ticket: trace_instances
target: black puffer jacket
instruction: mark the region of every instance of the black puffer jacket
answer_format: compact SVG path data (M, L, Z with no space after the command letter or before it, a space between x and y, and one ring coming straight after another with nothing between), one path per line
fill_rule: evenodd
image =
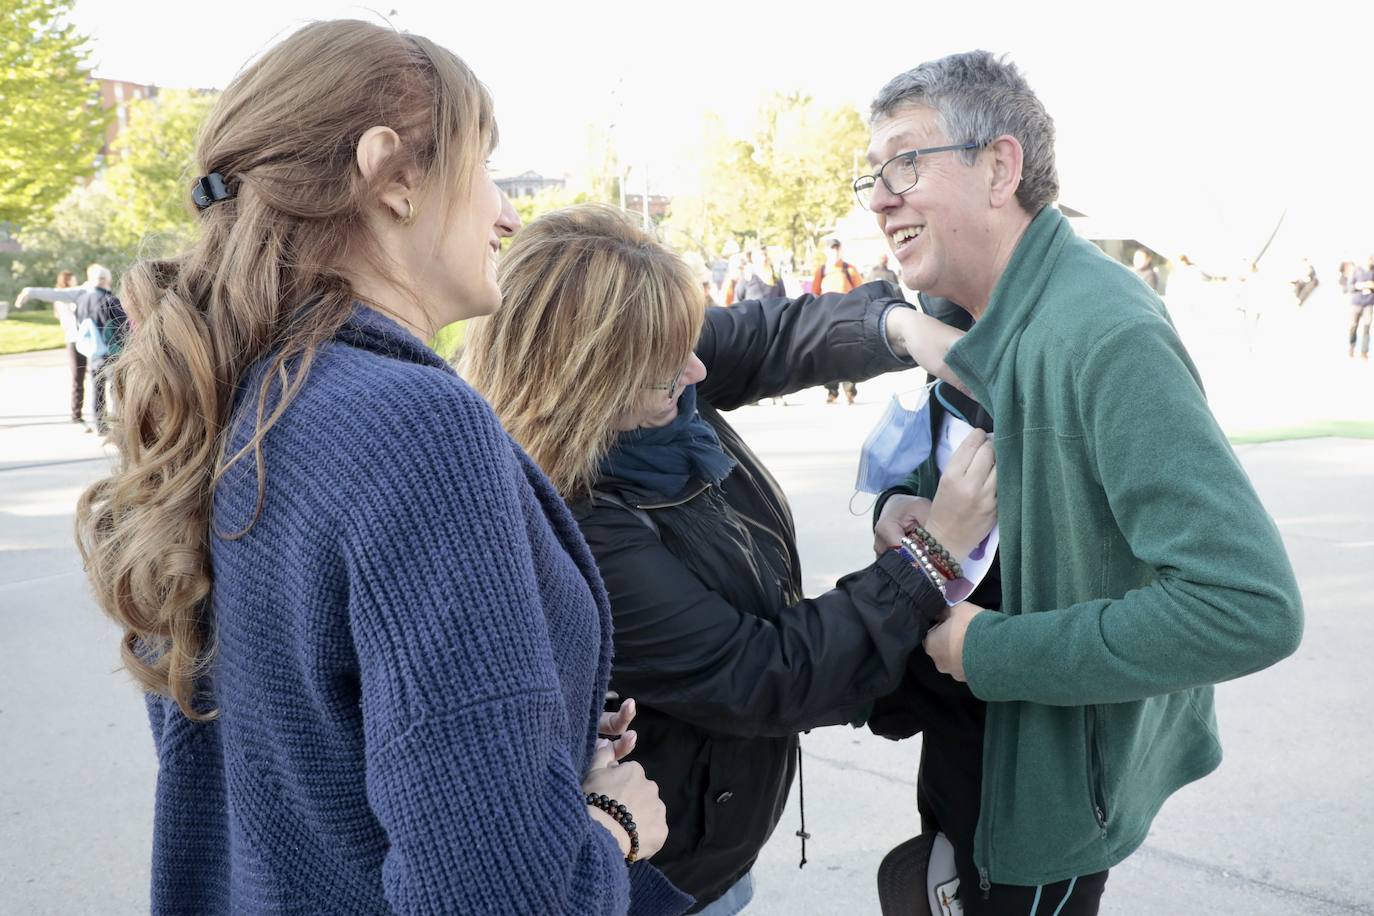
M677 886L696 897L698 909L715 900L750 868L783 812L795 765L796 732L849 721L871 701L893 690L942 600L921 574L892 554L841 580L832 591L805 600L791 512L776 482L719 412L839 378L861 380L912 365L892 355L882 332L883 313L898 299L891 285L872 282L848 294L745 302L728 309L710 309L697 350L709 373L698 389L698 407L738 465L718 487L695 483L668 500L612 479L599 481L596 499L573 507L609 590L616 631L611 689L638 702L636 759L657 783L668 810L668 843L653 860Z

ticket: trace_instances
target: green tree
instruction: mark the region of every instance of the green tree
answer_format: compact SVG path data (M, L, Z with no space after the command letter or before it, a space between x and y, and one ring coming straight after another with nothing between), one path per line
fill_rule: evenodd
M82 276L86 265L95 261L110 267L117 277L138 258L166 256L185 247L194 237L195 219L188 202L196 132L215 99L210 95L180 91L164 91L155 98L130 104L128 125L114 142L107 170L91 183L70 188L67 196L47 212L28 221L16 235L25 251L10 257L8 276L0 276L0 298L6 298L25 285L51 286L57 270L72 269Z
M164 90L154 98L136 101L128 107L128 125L114 142L110 164L105 177L110 192L119 204L110 217L111 238L119 244L133 248L147 246L159 250L181 247L191 238L195 221L189 202L196 134L215 101L213 94L178 90Z
M94 171L109 114L99 108L98 90L84 65L84 38L66 21L75 0L3 0L0 16L0 166L0 222L19 226L50 209L67 195L76 182Z
M754 128L746 138L727 137L719 117L709 117L703 132L708 140L698 154L701 164L700 191L674 199L670 224L718 249L730 237L743 246L751 241L786 246L797 259L816 245L824 231L854 206L851 185L856 158L868 138L859 112L850 106L823 106L804 94L778 94L770 97L761 105Z
M86 265L98 262L110 268L118 279L133 260L137 252L113 240L110 226L111 216L118 207L103 181L98 179L88 185L79 185L42 218L30 221L17 236L23 247L22 252L8 256L5 275L0 275L0 298L13 299L19 288L26 286L53 286L58 271L72 270L84 281Z
M511 202L523 225L527 225L541 215L550 211L588 202L592 199L588 194L555 187L546 189L535 194L512 198Z

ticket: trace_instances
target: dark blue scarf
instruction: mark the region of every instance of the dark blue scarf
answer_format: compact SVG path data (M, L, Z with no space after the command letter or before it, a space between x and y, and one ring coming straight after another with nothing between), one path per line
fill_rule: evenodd
M600 467L602 475L624 480L654 493L671 498L682 492L693 478L714 484L720 483L736 464L724 451L714 430L699 414L696 407L696 386L690 385L685 387L678 401L678 416L668 425L661 427L647 427L621 433Z

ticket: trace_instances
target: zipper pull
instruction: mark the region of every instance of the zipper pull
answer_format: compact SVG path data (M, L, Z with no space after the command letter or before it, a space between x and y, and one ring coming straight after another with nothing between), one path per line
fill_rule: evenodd
M989 900L991 884L987 869L981 867L978 869L979 877L979 885L983 900Z

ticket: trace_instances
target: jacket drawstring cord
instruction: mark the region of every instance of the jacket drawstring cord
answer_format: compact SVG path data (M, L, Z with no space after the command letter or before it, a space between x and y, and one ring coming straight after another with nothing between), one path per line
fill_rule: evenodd
M796 747L799 799L800 829L794 834L800 838L801 850L801 856L799 864L799 869L804 867L807 863L806 852L806 841L811 836L806 830L804 804L804 779L802 765L802 755L800 737L798 737L797 748Z

